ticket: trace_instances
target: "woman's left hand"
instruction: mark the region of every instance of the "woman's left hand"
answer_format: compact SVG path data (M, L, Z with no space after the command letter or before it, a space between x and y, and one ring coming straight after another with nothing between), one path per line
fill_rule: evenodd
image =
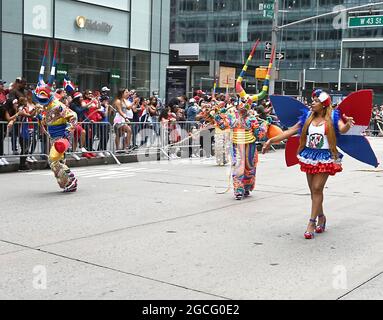
M352 117L347 117L344 113L343 116L346 121L347 125L351 126L350 127L350 128L354 126L355 124L354 118Z

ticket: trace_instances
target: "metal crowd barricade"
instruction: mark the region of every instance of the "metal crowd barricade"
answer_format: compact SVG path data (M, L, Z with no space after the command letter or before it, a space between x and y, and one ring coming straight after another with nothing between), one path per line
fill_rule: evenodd
M182 155L188 153L190 148L200 148L199 135L200 125L196 122L171 122L167 123L151 122L121 122L123 123L114 124L113 127L112 134L120 146L120 150L116 150L116 153L127 151L129 152L136 151L159 150L162 155L169 159L177 157L180 151ZM128 134L131 136L130 140L124 142ZM129 149L128 144L132 147Z
M41 158L41 160L48 160L50 148L52 142L46 128L42 128L38 122L16 122L10 129L7 122L0 122L0 158L13 158L36 156ZM71 147L67 152L67 156L80 155L84 153L81 149L84 148L90 153L94 153L99 155L103 153L107 156L112 156L119 165L120 163L115 154L114 141L111 140L112 134L112 126L107 122L92 123L90 122L78 123L76 128L73 133L69 138Z
M15 122L12 127L8 127L8 122L0 122L0 158L16 158L23 157L38 156L44 159L48 159L49 147L49 139L44 131L40 126L38 122Z
M212 127L207 127L198 121L186 122L170 122L166 123L152 122L136 122L113 124L106 122L79 122L70 139L71 147L67 153L68 157L72 156L77 159L84 155L85 151L101 156L112 156L119 165L120 163L116 155L121 154L129 154L133 152L145 152L149 150L153 152L159 152L168 159L183 157L190 157L194 155L201 156L201 150L208 156L212 155L214 131ZM46 129L41 127L38 122L16 122L11 129L7 131L7 122L0 122L1 144L3 151L0 147L0 158L14 158L22 156L38 156L43 160L48 160L51 141ZM28 125L28 138L23 137L22 131Z

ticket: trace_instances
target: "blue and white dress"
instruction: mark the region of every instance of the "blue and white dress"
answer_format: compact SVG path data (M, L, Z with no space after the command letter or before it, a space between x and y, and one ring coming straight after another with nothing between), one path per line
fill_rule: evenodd
M311 123L308 130L307 137L306 146L298 155L299 163L301 167L301 171L311 174L327 173L330 175L334 175L337 173L342 171L342 162L343 154L338 152L337 157L334 157L331 151L327 136L327 129L326 123L316 126ZM339 133L338 125L339 117L339 112L335 109L332 116L334 128L337 136ZM305 123L312 112L309 112L300 119L301 129L302 130Z

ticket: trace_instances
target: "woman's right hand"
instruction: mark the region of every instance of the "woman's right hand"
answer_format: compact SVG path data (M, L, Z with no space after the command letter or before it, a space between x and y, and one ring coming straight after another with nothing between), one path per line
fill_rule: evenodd
M271 139L268 140L268 141L264 143L262 150L262 154L268 153L267 152L270 148L272 144L271 141Z

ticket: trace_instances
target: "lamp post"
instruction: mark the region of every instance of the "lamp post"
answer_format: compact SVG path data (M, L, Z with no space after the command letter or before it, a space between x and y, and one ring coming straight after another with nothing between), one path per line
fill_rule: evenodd
M356 83L356 87L355 91L358 91L358 75L356 74L355 73L354 78Z

